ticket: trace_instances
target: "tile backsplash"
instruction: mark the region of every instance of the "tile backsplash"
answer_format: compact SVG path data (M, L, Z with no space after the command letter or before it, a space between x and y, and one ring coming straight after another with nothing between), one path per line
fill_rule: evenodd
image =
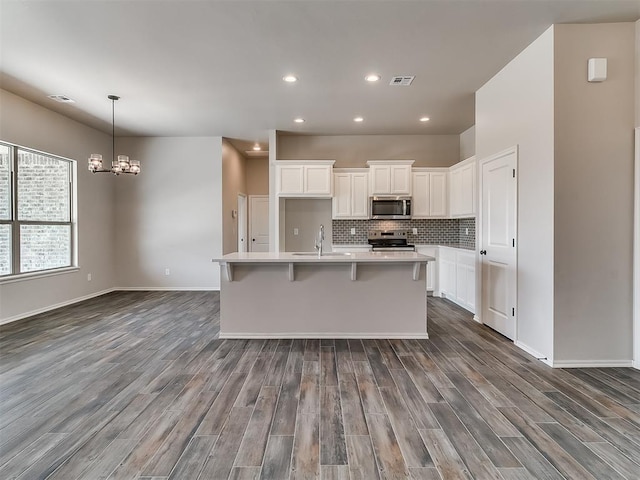
M408 241L413 244L446 245L458 246L462 248L475 249L475 218L467 218L463 219L423 219L401 220L332 220L332 239L334 244L359 245L367 244L369 230L389 230L393 229L404 230L408 231ZM413 236L412 232L413 228L417 228L418 234ZM355 235L351 234L351 228L355 228Z

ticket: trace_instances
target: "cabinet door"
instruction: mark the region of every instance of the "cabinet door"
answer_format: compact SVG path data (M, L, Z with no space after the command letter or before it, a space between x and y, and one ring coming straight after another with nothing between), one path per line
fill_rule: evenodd
M369 170L371 190L371 195L383 194L390 194L391 190L390 173L390 166L386 165L371 165Z
M467 299L468 295L467 288L467 266L463 264L458 263L456 266L456 289L454 301L462 306L466 306Z
M303 167L300 165L293 165L291 166L278 166L278 171L277 182L278 180L277 191L278 194L303 194Z
M400 195L411 195L411 166L405 165L390 165L390 193Z
M351 212L350 213L351 218L367 219L369 218L368 205L369 201L368 188L368 175L365 173L350 173L350 188L351 192L350 199Z
M412 174L412 210L412 217L428 217L430 212L429 211L429 172L416 172Z
M321 165L304 165L304 180L303 185L305 194L316 195L331 196L332 191L331 187L332 171L331 166Z
M457 169L449 171L449 211L451 216L456 216L462 213L461 209L462 185L461 181L462 173L462 169Z
M459 176L459 206L458 210L461 215L471 215L475 213L474 203L476 189L475 186L475 164L470 164L458 170Z
M334 195L332 200L333 214L333 219L344 218L349 218L351 214L351 174L347 173L334 174Z
M427 264L426 279L427 286L426 287L427 291L434 291L435 289L435 262L428 262Z
M441 262L441 292L445 294L448 298L455 299L457 298L456 287L456 273L455 262L448 261L443 259Z
M429 193L429 210L430 216L447 216L447 172L430 172Z
M467 299L467 307L472 313L476 313L476 278L475 267L467 267L467 275L466 279L467 283L467 290L468 294Z

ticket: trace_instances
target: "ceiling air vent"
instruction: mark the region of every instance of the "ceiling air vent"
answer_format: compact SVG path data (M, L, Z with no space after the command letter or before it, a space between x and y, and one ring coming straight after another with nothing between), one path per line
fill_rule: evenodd
M65 95L50 95L47 97L58 102L63 103L75 103L75 101L69 97Z
M412 81L414 80L415 76L402 75L400 76L396 76L392 77L390 82L389 85L394 86L407 86L411 85Z

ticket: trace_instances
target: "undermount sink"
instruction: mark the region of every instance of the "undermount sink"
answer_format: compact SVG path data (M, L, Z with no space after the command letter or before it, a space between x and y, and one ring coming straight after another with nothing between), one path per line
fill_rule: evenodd
M325 252L327 253L323 253L321 257L329 257L344 256L348 256L352 254L349 252ZM318 257L318 253L316 252L295 252L291 255L298 256Z

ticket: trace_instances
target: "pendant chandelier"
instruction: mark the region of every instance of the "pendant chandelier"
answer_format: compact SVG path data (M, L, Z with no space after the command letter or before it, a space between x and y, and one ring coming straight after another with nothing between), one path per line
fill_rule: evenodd
M112 102L112 161L111 168L103 168L103 160L101 154L91 154L88 160L88 170L94 173L113 173L114 175L127 174L137 175L141 170L140 162L136 160L129 160L128 155L121 155L115 156L115 101L119 100L120 96L112 95L107 96Z

